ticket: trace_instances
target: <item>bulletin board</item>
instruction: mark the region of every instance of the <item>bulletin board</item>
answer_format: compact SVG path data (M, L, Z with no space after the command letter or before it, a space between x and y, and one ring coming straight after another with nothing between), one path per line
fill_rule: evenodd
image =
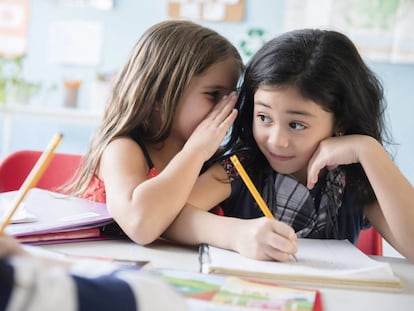
M27 0L2 0L0 3L0 55L4 56L13 57L19 56L25 54L27 45L28 20L29 10L29 4Z
M245 0L168 0L168 15L172 18L185 18L193 20L210 21L214 21L235 22L243 20L245 7Z

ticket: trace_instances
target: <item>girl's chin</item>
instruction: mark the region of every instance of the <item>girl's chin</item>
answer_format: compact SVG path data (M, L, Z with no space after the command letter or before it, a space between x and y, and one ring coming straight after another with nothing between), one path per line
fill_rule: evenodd
M280 174L287 175L291 175L298 179L297 175L301 175L299 171L300 170L298 170L294 168L286 168L286 166L276 165L271 165L272 169L275 171Z
M276 165L272 165L272 169L277 172L281 174L288 175L294 174L295 172L294 170L286 169L284 166L284 168Z

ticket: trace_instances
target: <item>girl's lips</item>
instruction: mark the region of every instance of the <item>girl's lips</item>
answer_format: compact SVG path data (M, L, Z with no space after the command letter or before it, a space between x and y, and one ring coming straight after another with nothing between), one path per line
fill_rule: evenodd
M280 161L286 161L290 160L294 158L294 156L286 156L274 154L270 153L271 157L275 160Z

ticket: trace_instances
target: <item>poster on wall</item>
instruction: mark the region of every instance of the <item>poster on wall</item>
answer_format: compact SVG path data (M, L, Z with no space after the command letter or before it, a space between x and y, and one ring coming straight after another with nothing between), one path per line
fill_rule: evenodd
M168 15L173 18L181 18L193 20L198 20L214 22L218 21L233 22L242 20L244 16L244 0L196 0L198 1L190 0L168 0Z
M72 7L89 8L101 10L109 10L113 9L114 5L114 4L113 0L49 0L55 5Z
M103 36L103 23L98 21L76 20L58 20L51 23L49 27L48 42L48 60L53 63L57 63L73 65L86 65L95 66L99 64L101 60Z
M29 5L28 0L2 0L0 3L0 55L7 57L15 57L20 56L26 53L27 45L28 20L29 10Z
M312 28L333 29L344 33L353 41L363 56L371 60L398 63L414 63L414 31L414 1L394 0L381 1L373 0L367 0L363 1L355 0L288 0L286 4L285 23L285 30L301 28Z

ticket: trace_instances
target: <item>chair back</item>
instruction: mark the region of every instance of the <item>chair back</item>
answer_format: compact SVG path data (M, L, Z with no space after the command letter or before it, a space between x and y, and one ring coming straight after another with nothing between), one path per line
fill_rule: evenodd
M41 155L43 151L25 150L10 153L0 164L0 192L12 191L20 189L21 186ZM64 192L58 189L70 181L76 172L80 165L83 157L81 155L73 154L55 153L52 158L51 161L36 186L38 188L60 192Z
M381 235L375 230L376 229L372 227L364 231L363 229L360 233L360 235L357 243L357 247L366 254L369 255L373 255L382 256L383 254L383 244Z

